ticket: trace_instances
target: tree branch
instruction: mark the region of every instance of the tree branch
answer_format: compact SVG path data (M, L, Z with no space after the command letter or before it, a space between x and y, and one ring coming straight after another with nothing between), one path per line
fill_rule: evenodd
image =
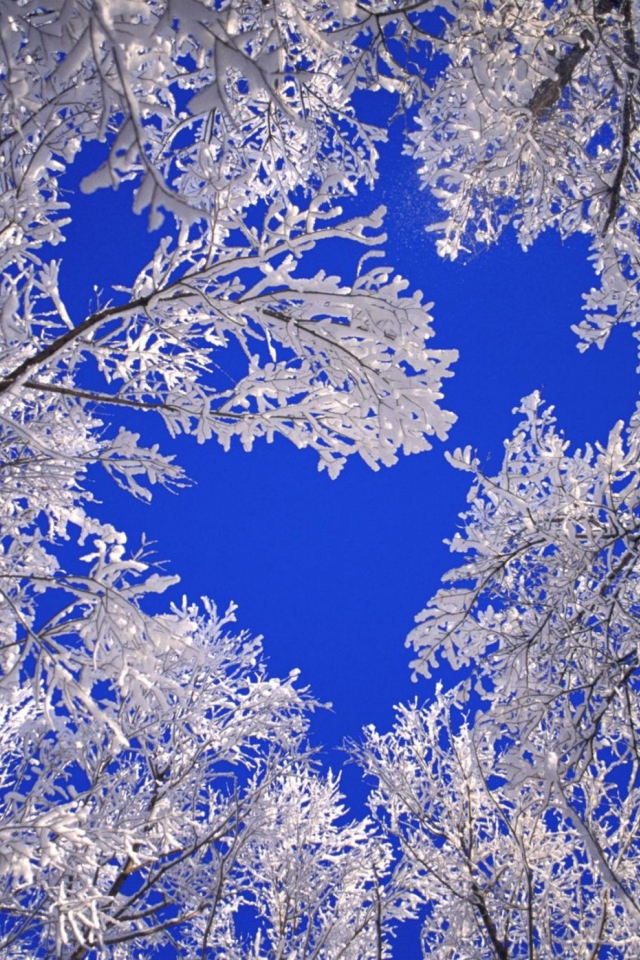
M43 348L37 353L26 359L8 374L0 380L0 394L7 392L22 376L46 362L62 349L105 321L129 312L146 308L156 293L135 299L123 306L115 306L107 307L91 315L76 327L70 329Z
M594 37L590 30L584 29L581 34L581 42L574 44L556 66L557 79L546 78L537 87L527 105L535 117L539 118L554 106L560 97L564 89L570 82L577 66L586 54L594 41Z
M473 901L479 912L493 948L497 957L501 960L509 960L509 954L507 945L499 938L496 926L488 910L484 896L475 880L473 880L472 887L474 897Z

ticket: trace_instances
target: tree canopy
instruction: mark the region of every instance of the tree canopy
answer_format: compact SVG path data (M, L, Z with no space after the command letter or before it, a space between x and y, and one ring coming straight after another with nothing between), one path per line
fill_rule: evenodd
M431 304L384 259L384 209L347 217L343 201L376 181L379 148L392 115L406 117L406 147L446 219L433 225L442 256L461 257L498 240L510 223L526 248L546 229L589 235L597 281L574 325L584 344L602 346L615 323L638 323L640 215L637 209L640 6L633 0L451 0L440 2L322 0L0 0L0 623L0 889L1 957L116 958L167 956L309 960L369 960L393 956L393 934L402 921L420 918L423 957L461 958L631 957L640 947L638 622L640 442L638 415L613 427L607 444L572 450L537 392L524 399L499 472L490 477L470 446L447 457L472 478L468 507L449 546L464 562L449 572L409 636L415 674L434 675L445 661L456 677L427 704L400 705L392 732L369 729L349 749L371 784L370 815L349 820L337 775L322 768L309 743L309 715L320 706L296 676L268 678L260 640L234 628L235 611L157 600L176 580L154 563L145 544L131 552L119 523L97 518L88 477L100 465L127 492L147 500L155 483L179 489L187 480L174 456L130 429L127 411L157 413L170 435L244 446L279 435L316 453L319 467L335 478L353 453L375 470L445 440L456 416L441 405L457 350L432 348ZM63 179L88 143L98 143L101 160L79 185L85 193L127 185L157 244L128 286L115 276L111 292L83 316L74 316L61 295L59 246L74 210ZM359 251L343 277L316 267L327 251L352 245Z
M419 163L421 176L442 207L446 220L428 227L442 234L436 243L442 256L455 257L497 240L508 224L514 225L521 246L527 249L544 230L554 228L564 238L583 232L592 238L591 255L599 283L586 296L587 317L575 325L585 344L603 345L613 324L620 321L637 324L640 216L637 205L638 9L633 0L570 0L566 2L492 2L459 0L449 6L455 19L449 23L442 43L450 63L436 82L432 95L423 99L418 111L419 130L410 133L411 151Z

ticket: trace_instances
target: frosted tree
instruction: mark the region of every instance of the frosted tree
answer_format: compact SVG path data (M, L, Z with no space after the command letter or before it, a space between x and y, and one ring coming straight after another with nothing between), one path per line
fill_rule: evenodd
M389 41L406 50L422 42L402 7L381 13L343 3L240 3L54 2L46 6L30 1L0 3L0 265L0 437L2 477L0 588L3 599L5 676L12 684L29 657L60 659L47 645L71 618L65 598L55 627L37 625L38 596L47 588L67 590L85 615L121 590L117 578L105 585L97 574L71 576L51 546L71 538L98 539L110 564L125 553L121 536L87 518L86 469L99 463L124 487L145 498L152 483L180 485L183 472L155 446L149 448L122 418L133 410L159 413L172 436L185 432L202 441L215 436L225 448L237 437L248 450L257 438L280 435L316 451L320 465L335 477L350 454L359 453L373 468L429 447L431 436L445 437L454 417L440 408L442 378L449 375L454 352L428 349L432 321L422 296L380 261L382 211L345 220L339 198L375 178L376 142L385 134L358 119L350 99L355 89L385 86L403 102L418 95L421 81L386 52ZM132 182L135 212L145 213L158 238L157 251L128 290L114 284L113 296L84 317L71 317L59 291L61 259L48 259L51 247L61 243L70 210L59 181L83 146L92 140L104 144L103 163L82 181L85 192ZM363 255L347 280L308 266L306 255L319 244L354 243Z
M31 628L33 585L63 574L47 547L85 522L83 478L88 465L100 462L123 486L146 498L149 483L180 484L182 471L156 448L146 449L137 434L117 423L119 411L157 411L173 436L184 431L202 441L214 435L226 448L236 436L249 449L256 438L280 435L316 451L321 465L335 476L350 454L358 453L373 466L395 462L399 449L409 453L429 448L431 436L444 437L453 419L438 403L454 352L427 350L431 319L419 293L407 294L407 282L365 256L350 281L305 269L305 254L319 243L354 242L368 255L379 255L381 212L349 220L341 218L337 197L374 177L377 132L357 119L349 98L354 88L379 84L380 18L324 3L132 3L3 3L1 22L0 112L2 167L0 402L5 550L0 571L10 642ZM59 179L82 146L93 139L104 142L104 164L83 182L85 191L133 180L136 212L148 211L150 227L159 232L158 250L131 287L83 318L71 318L58 289L60 261L41 259L64 235L68 204L61 199ZM407 33L407 17L400 12L382 35ZM400 91L410 83L400 67L383 82ZM232 372L224 373L224 350L233 354Z
M3 18L4 72L2 109L4 182L3 253L8 272L3 301L5 340L2 392L25 393L29 420L44 421L44 404L85 409L87 403L160 410L171 429L218 437L225 446L235 434L249 447L256 437L282 432L300 446L312 445L333 473L354 450L373 464L394 462L396 451L428 448L427 435L445 435L452 418L438 409L439 389L454 354L424 349L431 323L420 296L401 296L407 285L386 267L364 266L349 280L304 273L304 253L321 241L352 239L366 250L379 242L380 214L339 223L337 196L374 177L376 131L358 121L348 99L355 86L371 84L376 45L363 51L355 43L363 28L325 3L285 4L153 4L130 2L102 4L7 5ZM136 212L148 211L150 228L164 231L153 259L117 301L79 320L71 319L58 293L58 263L34 263L33 251L63 238L64 215L57 180L84 142L105 140L105 162L82 182L85 191L133 180ZM212 356L234 342L246 357L247 375L216 383ZM90 355L106 379L105 391L83 389L81 363Z
M409 9L377 12L347 3L179 2L0 2L0 467L2 471L0 572L2 759L0 826L2 833L0 951L4 957L128 957L159 954L265 958L286 952L299 958L367 960L388 955L389 923L410 911L412 900L390 874L391 851L369 822L347 824L336 778L318 773L305 738L311 700L293 682L266 679L258 641L226 634L229 619L185 607L151 615L148 600L176 582L154 569L145 547L130 553L124 533L91 517L85 473L98 463L135 496L146 498L153 483L179 486L185 478L172 457L144 444L124 414L156 411L170 433L244 444L281 435L313 450L332 477L355 452L374 468L444 438L454 418L438 405L454 352L427 349L432 332L428 305L380 260L382 211L346 220L339 199L375 178L376 144L385 134L359 120L350 101L355 89L385 86L403 104L417 96L423 82L386 49L411 50L419 43ZM59 291L63 260L50 258L72 213L62 179L86 142L101 142L103 162L80 185L85 192L131 183L135 210L159 237L154 255L128 289L118 285L85 316L72 316ZM331 277L307 261L315 245L350 244L360 248L351 277Z
M393 923L413 915L417 897L408 889L401 871L391 871L393 847L376 831L372 820L344 825L346 810L342 804L336 779L330 775L325 780L305 775L283 780L269 790L261 830L249 840L246 891L246 908L261 926L249 952L239 953L237 959L284 956L306 958L319 957L378 958L391 957Z
M569 453L567 440L556 431L552 408L542 408L538 393L522 402L523 420L506 446L504 462L497 477L485 477L469 448L456 451L450 459L455 467L472 472L474 479L461 531L451 540L451 550L464 556L464 564L446 574L444 587L429 602L408 640L418 656L412 665L418 673L428 674L442 657L456 670L474 665L482 695L499 703L502 718L513 716L523 739L544 720L547 710L565 708L563 723L554 722L560 750L578 774L592 756L594 739L614 737L608 725L619 732L633 755L637 722L635 699L638 666L637 629L640 559L638 553L639 493L638 450L640 423L636 414L625 432L622 422L613 429L606 445Z
M307 714L314 705L305 690L295 689L296 672L283 681L266 678L259 640L228 633L234 610L220 618L209 604L203 616L188 606L154 618L157 667L153 682L117 682L103 664L95 672L93 697L102 714L70 710L62 697L48 704L24 690L2 706L2 780L0 784L1 884L0 953L3 957L54 956L59 958L156 956L268 958L285 949L296 959L387 956L389 923L410 909L410 900L388 886L390 849L367 822L346 823L336 780L317 773L306 742Z
M572 955L626 957L637 948L640 936L639 727L638 613L640 592L638 415L627 428L617 423L605 445L573 451L556 428L553 414L536 393L522 402L522 420L506 447L503 466L497 476L486 476L467 448L452 455L453 465L473 474L468 509L450 547L464 562L445 576L443 586L423 611L408 641L416 651L415 672L430 675L444 659L464 679L446 694L440 683L431 707L400 707L395 730L384 736L370 729L357 754L376 782L371 804L396 839L429 911L424 928L424 955L467 957L553 956L558 942Z
M640 944L640 839L637 822L640 801L636 771L618 781L617 742L601 741L589 768L579 778L568 775L561 758L553 752L554 736L550 725L522 740L510 725L502 726L487 714L477 717L470 728L456 693L440 694L429 707L407 706L399 708L395 728L384 736L371 729L357 754L374 785L370 799L373 812L398 844L415 893L423 901L422 949L423 957L476 960L564 956L625 958L636 953Z
M587 318L576 326L585 346L594 341L602 347L613 324L621 320L637 324L640 257L638 191L638 30L640 9L634 0L570 0L566 2L457 0L447 5L451 14L442 47L450 63L436 83L433 96L423 100L419 110L419 130L411 135L410 152L418 159L422 179L438 200L447 219L429 228L439 232L438 251L449 258L495 241L511 222L524 249L545 229L555 228L563 238L584 232L592 238L591 257L601 284L586 296Z

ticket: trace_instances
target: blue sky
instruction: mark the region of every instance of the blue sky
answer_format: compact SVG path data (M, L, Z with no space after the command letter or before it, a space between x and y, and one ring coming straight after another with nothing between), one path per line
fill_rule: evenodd
M414 697L427 700L432 688L428 682L411 683L404 637L452 561L442 540L455 532L457 515L465 506L468 477L452 470L443 457L444 450L469 443L476 448L488 472L499 469L503 440L516 426L511 410L523 396L538 388L556 409L561 427L575 445L604 439L615 421L631 415L638 395L636 347L628 329L617 329L605 350L579 354L570 326L581 318L581 295L593 281L584 238L563 245L555 234L544 235L529 253L520 252L510 234L497 247L454 265L440 260L423 225L437 217L433 202L419 189L416 168L400 151L401 130L398 126L383 153L378 190L365 192L352 203L357 211L387 204L388 260L434 303L435 347L460 349L454 377L446 382L445 406L459 416L448 443L376 474L353 458L336 482L317 472L315 456L281 441L256 446L250 455L237 446L227 455L214 441L200 447L189 438L173 442L147 414L138 421L147 435L161 438L165 452L174 452L195 483L176 497L160 489L149 507L135 501L98 474L93 481L103 516L127 531L134 546L144 531L182 581L174 596L210 596L221 606L237 601L239 625L263 636L271 674L282 675L297 666L319 700L333 702L333 710L317 713L312 726L314 742L324 744L326 761L335 767L343 762L339 747L344 737L357 738L363 725L373 723L385 730L392 722L392 704ZM94 302L93 288L129 282L155 246L142 220L130 214L127 192L72 197L73 222L63 249L63 289L76 322ZM360 814L365 791L356 768L345 769L343 782L351 807ZM316 266L336 268L319 258ZM396 954L408 960L409 947Z

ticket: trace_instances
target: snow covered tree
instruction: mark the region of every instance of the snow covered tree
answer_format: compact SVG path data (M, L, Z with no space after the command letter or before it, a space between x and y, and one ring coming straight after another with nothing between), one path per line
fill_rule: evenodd
M377 832L371 820L344 824L345 809L342 805L336 779L330 775L325 779L305 774L282 779L268 791L260 825L249 841L245 877L246 909L262 924L249 952L238 952L237 959L286 956L298 958L348 958L352 960L391 957L391 933L393 922L412 916L416 897L406 890L398 873L391 874L392 848ZM222 950L219 955L226 957L236 954Z
M416 651L415 670L428 676L443 659L464 677L453 690L443 693L441 683L432 706L399 708L396 729L384 736L371 729L357 754L376 782L371 803L391 834L398 839L418 891L430 908L424 927L424 956L471 957L554 956L559 943L569 955L627 957L640 944L640 800L638 734L640 722L640 674L638 657L640 481L639 460L640 422L636 414L626 431L618 423L605 445L572 452L536 393L522 402L523 418L507 445L500 474L486 477L468 448L451 456L454 465L473 474L470 505L450 546L465 562L445 576L445 584L424 610L408 641Z
M357 19L324 2L268 4L148 3L115 3L4 4L2 90L3 207L2 260L5 272L2 309L4 338L1 389L29 422L55 419L55 413L97 404L159 410L171 430L218 437L226 446L236 434L249 447L256 437L283 433L300 446L311 445L334 474L350 452L360 452L370 464L394 462L397 451L427 449L429 435L444 436L453 418L437 408L440 385L454 354L424 349L431 321L419 295L401 296L407 285L386 267L361 266L353 279L304 274L304 254L321 241L350 239L370 253L379 240L380 214L341 222L335 198L374 178L376 130L358 120L349 99L354 88L375 83L375 47L355 44L363 29ZM133 180L136 212L148 211L150 229L162 231L153 261L142 268L133 288L85 318L70 318L58 292L58 262L40 263L34 251L63 239L66 203L60 200L59 178L84 144L92 139L105 142L105 162L81 183L85 192ZM234 342L246 357L247 375L217 382L212 357ZM90 389L83 380L83 363L90 357L105 378L106 390ZM158 460L159 477L167 466Z
M366 771L376 782L370 798L372 809L389 834L399 843L407 881L423 902L422 951L424 957L477 960L563 956L625 958L636 953L640 944L640 841L637 822L640 796L634 777L616 783L615 744L601 743L589 770L579 778L568 777L561 761L553 752L553 733L539 729L526 741L517 741L515 733L492 718L484 714L469 726L455 692L439 695L431 706L401 706L394 729L384 736L371 729L357 753Z
M227 633L233 610L220 618L209 604L204 617L188 607L155 618L157 665L152 682L117 683L102 664L95 672L94 709L83 714L59 697L47 702L24 690L2 705L2 779L0 783L1 885L0 954L4 957L54 956L58 958L159 956L265 958L286 954L300 959L389 956L385 941L390 919L404 914L407 904L387 886L390 846L374 834L372 823L346 823L336 779L316 772L305 738L312 701L294 686L296 674L283 681L266 678L259 640Z
M640 94L638 84L640 6L633 0L538 0L532 2L452 0L442 48L450 63L437 81L432 96L423 100L419 110L419 130L411 135L410 152L419 160L421 176L441 205L447 220L429 227L441 233L437 249L448 258L495 241L511 222L524 249L543 231L554 227L563 238L582 232L592 237L591 256L601 284L586 296L587 318L576 326L585 346L594 341L602 347L613 324L619 321L638 323L638 284L640 277L640 212L637 186Z
M633 757L638 719L634 692L638 682L638 600L640 585L639 527L640 523L640 420L636 414L625 434L622 422L613 429L606 446L568 452L568 442L556 431L552 408L543 408L536 392L522 403L523 420L506 446L504 462L497 477L485 477L469 448L456 451L450 462L474 475L469 511L462 515L463 528L451 541L451 550L464 555L464 564L446 574L445 585L428 604L407 642L416 650L415 671L428 674L442 657L456 670L473 666L482 696L498 703L503 720L512 717L523 740L553 711L557 749L578 776L593 756L596 739L627 744L628 758ZM556 712L563 708L562 724Z
M388 956L388 923L410 911L411 901L390 878L390 848L367 822L346 824L337 779L316 769L305 739L310 699L289 680L267 680L257 641L229 635L211 607L203 618L189 607L151 615L146 599L176 582L154 570L145 549L128 554L125 534L90 516L86 471L99 463L132 494L148 499L150 483L181 485L183 473L156 445L146 448L124 414L157 411L171 433L244 444L279 434L314 450L332 477L355 452L373 467L430 447L431 436L445 437L454 416L440 409L441 386L456 352L426 349L432 322L421 295L380 261L382 211L345 220L339 199L375 178L376 143L385 133L359 120L350 101L354 90L383 86L408 103L423 82L386 51L389 42L406 51L417 43L409 11L377 12L345 2L254 2L25 0L0 0L0 623L0 685L2 722L0 954L7 957L124 957L160 955L305 958L359 960ZM155 253L127 290L114 281L113 296L82 317L72 316L59 291L64 262L51 256L68 222L69 169L85 143L103 144L103 163L81 181L84 192L131 182L135 209L159 236ZM314 246L349 243L361 248L350 279L331 276L306 262Z
M136 496L149 497L148 483L181 484L181 468L117 419L126 411L157 411L171 434L188 433L202 441L215 436L226 448L236 436L247 449L260 437L284 436L300 447L310 446L333 477L351 454L358 453L372 466L394 463L400 450L409 453L429 449L431 436L445 437L454 417L439 407L442 378L449 375L454 352L426 349L432 322L420 293L408 294L406 281L369 258L379 256L381 213L344 220L338 198L374 176L378 131L358 119L349 98L355 89L383 84L407 97L418 82L383 52L390 35L402 42L411 24L403 11L382 16L341 3L210 3L197 0L25 3L2 0L0 7L0 267L0 442L3 477L0 577L9 658L31 646L35 597L48 582L60 587L66 575L50 546L88 529L84 478L89 465L99 463ZM149 226L159 234L156 252L129 290L114 286L114 298L83 317L71 317L59 291L60 260L49 259L51 246L63 241L68 205L59 182L85 142L104 143L104 163L81 183L85 191L132 181L136 212L148 211ZM364 256L348 281L305 267L305 256L316 244L357 243Z

